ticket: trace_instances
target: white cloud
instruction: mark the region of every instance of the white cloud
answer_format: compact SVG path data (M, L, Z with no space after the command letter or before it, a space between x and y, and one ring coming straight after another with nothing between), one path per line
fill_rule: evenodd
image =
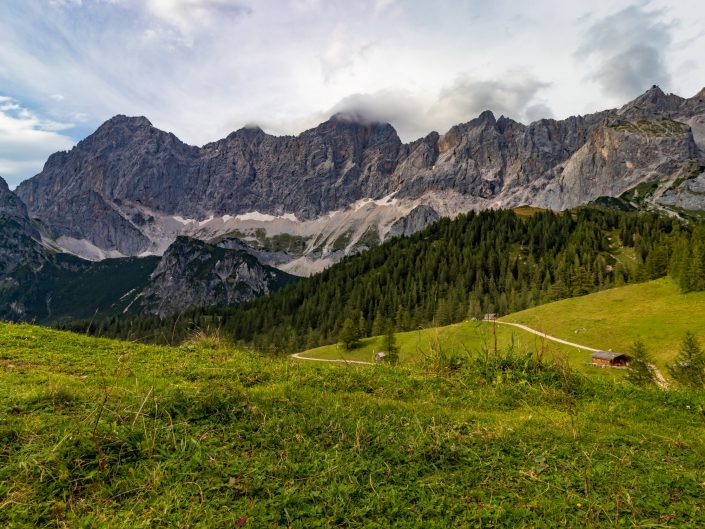
M54 7L58 7L71 6L78 7L82 6L82 0L49 0L49 4Z
M668 85L670 81L670 75L667 54L673 39L674 24L663 20L664 12L660 10L648 10L644 4L634 4L616 13L593 22L583 37L583 41L577 52L578 59L594 60L593 69L589 77L600 85L607 94L616 98L631 98L641 93L653 84Z
M249 121L274 134L292 134L314 127L339 112L360 123L385 122L392 123L403 142L410 142L426 135L434 130L442 134L446 132L454 125L472 120L485 110L490 110L498 117L502 115L524 123L529 123L538 119L553 117L553 112L546 100L546 92L550 86L522 70L511 70L500 75L501 81L473 78L467 75L461 75L437 91L398 89L386 89L365 93L355 93L344 97L325 110L319 110L304 116L286 119L258 119Z
M352 68L357 60L364 59L365 53L369 50L372 45L370 41L361 40L359 36L347 28L343 23L338 23L330 34L328 43L320 58L322 71L325 81L330 81L337 74L344 70Z
M431 111L439 121L450 124L457 123L460 116L466 119L479 115L483 110L490 110L498 116L501 114L519 121L530 121L536 115L528 116L528 109L535 115L537 103L545 111L551 112L544 102L537 101L537 96L550 84L539 80L524 70L511 70L491 79L477 79L466 75L461 76L451 85L442 89L436 105ZM551 117L549 114L540 117Z
M223 17L234 17L251 13L251 9L239 1L231 0L146 0L146 7L149 12L164 22L178 29L190 46L193 32L198 29L205 29L216 20Z
M388 10L397 4L397 0L373 0L373 10L374 14L378 15Z
M9 185L13 187L23 179L38 173L49 155L57 151L69 149L74 145L74 140L60 133L73 125L42 119L22 106L16 101L6 96L0 96L0 175L8 181Z
M558 117L599 110L624 103L626 98L606 89L605 81L614 87L658 84L661 71L669 75L669 91L691 96L703 86L702 29L705 25L705 6L701 0L656 0L637 4L637 13L660 13L650 17L604 24L606 19L632 6L635 0L594 0L588 3L538 0L529 3L510 0L439 0L435 3L418 0L268 0L63 0L47 11L48 0L4 1L0 23L0 87L40 115L49 116L61 125L55 130L47 123L34 130L82 138L114 114L145 115L159 128L170 131L190 144L202 144L222 137L246 123L256 122L274 133L295 134L328 118L333 111L343 110L393 123L406 141L472 118L486 108L524 122L552 114ZM669 43L664 43L660 24L669 24L678 23ZM639 44L666 48L656 55L637 54ZM626 62L633 66L634 74L613 67ZM78 125L72 130L60 128L67 121Z

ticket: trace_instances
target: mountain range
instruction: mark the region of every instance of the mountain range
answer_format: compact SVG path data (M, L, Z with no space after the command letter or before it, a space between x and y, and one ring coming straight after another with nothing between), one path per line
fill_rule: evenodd
M232 303L271 291L289 280L288 274L311 275L351 254L369 249L392 237L409 235L440 219L473 210L527 206L562 210L611 197L626 206L662 210L677 216L705 209L705 88L690 99L666 93L656 86L621 108L560 120L544 119L525 125L487 111L473 120L404 144L390 124L363 121L342 113L297 136L272 136L256 127L243 128L218 141L199 147L187 145L173 135L155 128L145 117L115 116L69 151L52 154L39 174L20 184L15 193L0 184L0 277L0 290L16 302L8 289L12 275L28 267L37 274L62 252L95 262L131 257L159 256L139 290L141 305L155 313L182 309L185 304ZM184 255L194 253L194 263L211 263L211 268L192 276L195 266L176 266ZM204 290L194 287L193 276L211 284ZM221 260L238 259L225 267ZM173 296L187 289L190 295Z

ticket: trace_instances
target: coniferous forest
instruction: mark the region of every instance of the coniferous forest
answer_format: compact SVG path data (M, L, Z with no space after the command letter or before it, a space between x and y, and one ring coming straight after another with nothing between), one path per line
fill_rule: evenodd
M434 325L444 325L489 313L506 314L540 304L637 281L643 281L666 275L670 269L685 288L701 288L690 271L704 262L702 253L690 243L690 229L677 220L651 213L628 213L602 208L586 207L563 213L541 211L522 216L511 210L491 210L442 220L412 236L393 240L362 254L349 257L321 273L298 281L268 297L231 308L201 308L163 318L151 316L65 324L60 327L97 335L166 343L182 341L199 328L217 329L242 344L271 353L291 352L335 341L346 319L354 322L360 336L382 335L390 325L399 332ZM705 250L705 229L697 228L692 236Z

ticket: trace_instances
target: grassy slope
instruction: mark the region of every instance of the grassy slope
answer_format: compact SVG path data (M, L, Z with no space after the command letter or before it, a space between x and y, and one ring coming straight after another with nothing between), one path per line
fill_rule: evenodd
M581 297L569 299L537 307L508 316L503 320L521 323L561 338L588 346L627 352L635 339L642 338L658 363L663 366L677 354L683 334L689 330L696 333L705 342L705 292L682 294L676 285L668 278L612 289Z
M642 338L661 368L678 353L681 339L687 330L695 332L705 344L705 292L682 294L670 279L664 279L626 286L540 306L504 317L502 321L521 323L555 337L591 347L627 352L635 339ZM492 346L491 324L484 322L465 322L445 327L397 334L401 362L420 363L436 343L449 352L469 350L475 352ZM349 352L343 352L336 344L301 353L305 356L330 359L341 358L370 361L374 352L383 350L383 337L374 337L363 340L360 346ZM535 350L541 347L541 340L534 335L518 329L499 326L498 331L499 347L505 347L513 341L519 350ZM588 352L546 341L544 345L547 356L564 355L574 367L587 371L604 374L604 370L582 366L589 358Z
M631 527L638 526L703 527L705 519L701 506L705 483L702 396L635 388L592 380L564 384L550 372L522 382L490 381L469 368L448 376L430 376L402 368L334 365L259 357L231 350L213 341L168 348L88 338L26 325L0 325L0 527L334 527Z
M492 350L494 346L493 326L490 322L476 321L466 321L457 324L436 328L420 329L416 331L397 333L396 337L401 363L411 365L423 365L432 360L434 350L441 351L447 355L460 354L475 354L482 351ZM301 353L302 356L314 358L373 361L374 353L384 350L384 337L377 336L363 339L358 346L349 351L345 351L337 344L320 347ZM507 348L513 343L518 352L536 351L542 347L542 340L533 334L514 328L497 325L497 340L499 348ZM582 366L589 357L586 352L545 340L543 345L546 356L565 355L574 367Z

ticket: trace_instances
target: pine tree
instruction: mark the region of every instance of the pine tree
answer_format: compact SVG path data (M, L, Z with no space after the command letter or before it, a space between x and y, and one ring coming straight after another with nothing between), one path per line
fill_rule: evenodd
M356 346L358 342L359 338L358 330L356 324L349 318L344 321L344 322L342 327L338 335L338 342L342 345L345 350L349 350Z
M385 354L385 360L394 365L398 363L399 355L399 348L397 344L393 326L391 322L388 322L385 334L384 342Z
M367 335L367 326L366 321L363 315L360 313L357 326L358 338L361 338Z
M646 348L645 344L640 339L633 343L631 350L632 354L632 358L629 364L627 378L629 382L642 387L655 384L655 379L652 366L652 359Z
M701 388L705 387L705 355L695 335L691 332L687 332L683 338L679 354L676 358L674 364L668 366L668 370L672 377L681 385L691 388Z
M377 310L373 321L371 335L376 336L382 335L385 331L385 320L380 310Z

